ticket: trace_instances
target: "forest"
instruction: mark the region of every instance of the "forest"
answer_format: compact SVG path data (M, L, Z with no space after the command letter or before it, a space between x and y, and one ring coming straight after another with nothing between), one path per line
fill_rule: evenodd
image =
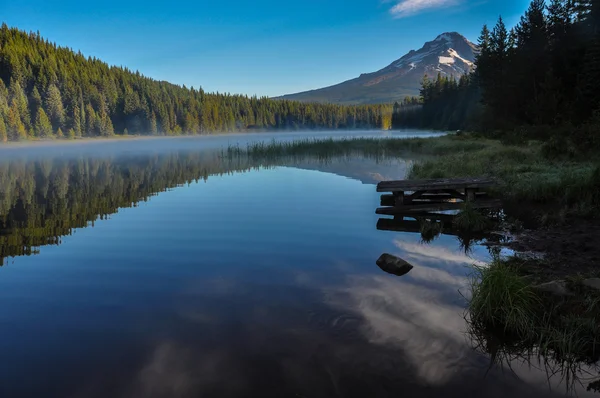
M480 48L474 72L459 79L450 76L423 77L420 99L408 99L394 105L392 120L393 128L408 127L423 127L443 129L468 129L490 135L511 131L516 138L547 138L554 135L569 136L571 141L582 148L600 148L600 30L600 2L592 0L534 0L514 28L508 30L501 16L493 29L483 26L478 42Z
M206 93L200 88L179 86L162 81L157 81L123 67L111 66L95 58L87 57L68 48L58 46L41 37L39 32L27 33L3 24L0 30L0 142L10 140L87 137L121 135L174 135L273 129L372 129L390 129L392 105L343 106L328 104L314 104L219 93Z

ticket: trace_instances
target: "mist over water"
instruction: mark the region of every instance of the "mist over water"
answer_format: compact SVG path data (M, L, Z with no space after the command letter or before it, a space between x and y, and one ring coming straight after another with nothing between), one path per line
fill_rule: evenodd
M375 130L345 130L323 131L316 130L304 131L249 133L237 133L196 136L166 137L134 137L107 139L88 139L69 141L60 140L54 141L19 142L0 145L0 160L23 156L44 156L87 155L112 155L189 150L223 150L230 146L239 146L243 148L252 143L289 142L298 140L313 139L376 138L387 138L394 137L401 138L420 137L424 138L440 136L446 134L442 132L415 130L402 130L387 131Z
M489 359L473 350L465 331L464 312L468 265L489 260L487 249L477 245L467 256L454 236L442 236L427 246L418 234L378 231L375 210L380 201L374 185L380 180L403 178L413 159L311 158L258 161L223 158L220 151L230 145L245 145L253 140L293 140L314 134L276 134L101 142L0 150L0 302L4 304L0 313L0 396L5 397L333 397L443 396L550 397L545 372L515 364L515 374L488 368ZM374 262L383 252L398 255L416 266L411 273L400 278L382 272ZM383 135L382 133L335 133L338 138L349 134Z

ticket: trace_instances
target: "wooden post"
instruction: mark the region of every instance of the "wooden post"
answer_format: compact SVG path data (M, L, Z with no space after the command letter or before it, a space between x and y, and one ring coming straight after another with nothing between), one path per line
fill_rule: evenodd
M402 191L397 191L399 192L394 192L395 202L395 206L398 207L403 206L404 204L404 192Z
M476 189L471 188L467 188L466 191L466 201L469 202L474 202L476 197Z

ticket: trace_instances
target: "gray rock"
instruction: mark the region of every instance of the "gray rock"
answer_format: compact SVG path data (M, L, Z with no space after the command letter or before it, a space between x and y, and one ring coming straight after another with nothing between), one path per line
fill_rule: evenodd
M387 254L382 254L376 263L382 270L393 275L402 276L408 273L413 269L412 265L398 257L385 253Z
M535 289L539 291L553 294L557 296L571 296L574 294L567 288L566 281L562 280L557 280L549 282L545 283L534 286L534 290Z
M600 290L600 278L591 278L583 281L583 285L598 290Z

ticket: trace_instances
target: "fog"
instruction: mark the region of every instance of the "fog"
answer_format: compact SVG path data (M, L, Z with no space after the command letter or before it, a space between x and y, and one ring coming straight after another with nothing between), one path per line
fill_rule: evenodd
M340 130L330 131L308 130L307 131L221 134L215 135L167 137L139 136L107 138L95 138L67 141L60 140L52 141L37 141L9 143L0 146L0 161L14 157L69 156L89 155L94 156L107 156L176 151L209 150L221 150L231 146L239 146L243 148L250 144L260 142L290 142L298 140L309 139L378 138L388 138L433 137L446 134L442 132L415 130L382 131L378 130Z

